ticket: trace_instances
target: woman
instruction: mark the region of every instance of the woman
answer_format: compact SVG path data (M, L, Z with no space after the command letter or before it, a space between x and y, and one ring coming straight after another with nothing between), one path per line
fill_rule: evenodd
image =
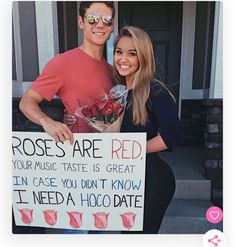
M117 83L125 83L129 90L127 100L127 105L121 128L121 132L147 132L147 138L146 173L144 216L144 224L142 232L122 232L125 233L142 233L147 234L158 233L165 211L173 197L175 189L175 179L171 169L164 161L159 158L158 153L159 152L179 144L180 139L179 123L177 115L177 108L173 97L163 84L154 79L155 69L155 65L153 49L151 41L146 32L138 28L129 26L123 28L114 43L114 73Z
M121 233L128 234L136 233L139 234L154 234L158 233L165 211L172 199L175 191L175 179L172 171L168 164L159 158L158 152L171 148L179 143L181 139L179 128L179 121L177 115L177 107L173 96L166 88L163 84L154 79L155 69L155 65L153 49L151 41L147 33L140 29L135 27L129 26L122 28L114 43L114 77L117 84L125 84L128 90L127 103L121 126L121 132L147 132L147 146L145 183L144 220L143 231L124 231ZM67 124L75 123L68 114L65 119Z

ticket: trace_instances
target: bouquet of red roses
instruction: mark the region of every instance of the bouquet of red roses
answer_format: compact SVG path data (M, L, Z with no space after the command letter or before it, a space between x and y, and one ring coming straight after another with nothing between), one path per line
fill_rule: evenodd
M99 132L116 132L120 131L120 127L122 118L122 113L123 113L126 102L127 91L125 85L117 85L110 90L108 95L104 93L93 100L89 99L87 104L79 105L75 113L75 116L83 118L94 131Z

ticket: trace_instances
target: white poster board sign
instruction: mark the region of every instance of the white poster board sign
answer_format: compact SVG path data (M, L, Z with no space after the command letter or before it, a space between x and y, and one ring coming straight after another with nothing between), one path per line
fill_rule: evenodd
M108 133L74 134L75 142L71 145L68 141L56 143L47 133L23 132L13 132L12 143L13 208L16 225L88 230L127 230L140 231L143 227L144 193L145 175L146 137L146 133Z

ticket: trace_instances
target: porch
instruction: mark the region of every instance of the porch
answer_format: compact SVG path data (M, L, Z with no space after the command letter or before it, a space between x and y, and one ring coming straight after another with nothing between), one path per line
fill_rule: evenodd
M176 178L176 190L173 201L172 201L167 210L159 232L161 234L203 234L211 229L216 228L222 231L222 222L215 225L206 220L206 212L208 208L212 206L211 197L211 180L207 179L203 176L204 171L203 166L205 154L203 149L200 147L188 147L184 146L182 147L175 148L174 152L164 152L160 155L171 167Z

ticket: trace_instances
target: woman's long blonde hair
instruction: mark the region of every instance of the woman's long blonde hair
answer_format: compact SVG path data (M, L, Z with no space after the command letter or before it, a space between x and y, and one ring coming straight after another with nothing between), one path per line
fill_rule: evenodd
M141 29L134 27L130 26L126 26L121 29L120 34L116 38L114 44L114 52L115 52L117 45L119 41L122 37L130 37L132 40L137 53L137 56L139 60L139 67L133 76L133 82L132 86L133 94L132 100L133 114L133 121L135 125L139 124L145 126L148 118L147 116L146 103L149 97L150 91L150 81L154 78L155 70L155 62L153 49L151 41L147 33ZM120 75L114 65L114 78L117 83L125 83L125 78Z

